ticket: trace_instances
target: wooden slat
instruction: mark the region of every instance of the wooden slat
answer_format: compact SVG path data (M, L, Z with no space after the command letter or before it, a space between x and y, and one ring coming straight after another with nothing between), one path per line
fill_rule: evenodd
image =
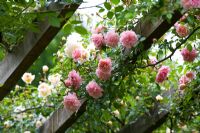
M64 133L68 127L69 128L85 111L86 109L86 100L82 100L81 102L81 106L77 112L75 113L73 113L62 107L55 111L50 117L43 125L43 126L39 128L39 133Z
M38 33L28 32L25 37L24 42L17 47L12 53L8 53L5 59L1 62L0 63L0 100L1 100L10 92L12 88L17 82L25 71L29 68L42 52L45 48L51 41L69 18L66 18L68 19L62 21L60 27L54 27L49 24L48 21L40 22L39 25L41 32ZM60 16L64 16L68 12L73 12L78 8L79 4L74 4L70 5L55 3L51 3L48 8L47 10L49 11L54 10L60 10L59 15Z

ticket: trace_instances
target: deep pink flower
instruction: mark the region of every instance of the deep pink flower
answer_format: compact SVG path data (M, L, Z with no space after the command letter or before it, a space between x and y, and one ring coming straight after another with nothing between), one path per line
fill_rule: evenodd
M114 31L109 31L105 36L105 42L108 46L112 47L116 47L118 45L119 39L119 35Z
M182 6L186 9L199 8L200 8L200 1L198 0L181 0L181 2Z
M110 58L105 58L107 59L100 59L99 64L98 62L98 67L101 71L106 72L107 72L111 71L112 67L112 63Z
M185 37L189 34L189 30L185 25L177 24L176 26L176 30L177 34L181 37Z
M158 83L162 83L163 81L167 79L167 76L170 70L171 69L167 66L162 66L158 71L156 78L156 82Z
M195 78L195 73L191 71L190 71L186 73L187 78L189 78L191 80Z
M64 100L63 103L65 108L73 112L74 112L79 109L79 108L81 105L81 104L76 95L76 93L68 93L68 95L64 96Z
M102 94L103 90L95 81L90 81L86 87L86 90L90 96L96 99L100 98L101 96L102 98L103 92Z
M73 85L72 81L70 79L66 79L68 80L65 80L65 86L69 87Z
M104 38L102 34L93 34L91 38L96 48L100 49L104 43Z
M78 89L80 86L82 82L82 79L78 73L74 70L73 69L70 73L69 71L68 80L70 80L72 84L72 86L76 89Z
M83 51L79 48L75 49L72 53L72 57L76 63L81 57L81 53Z
M96 69L96 74L99 79L104 80L108 80L111 76L111 71L105 72L100 69Z
M190 51L186 48L183 48L181 51L181 55L183 56L183 60L189 62L193 62L197 56L197 52L195 48L192 49L194 50Z
M135 32L133 31L125 31L121 33L120 41L124 47L129 48L133 48L131 47L135 46L138 40L138 38Z

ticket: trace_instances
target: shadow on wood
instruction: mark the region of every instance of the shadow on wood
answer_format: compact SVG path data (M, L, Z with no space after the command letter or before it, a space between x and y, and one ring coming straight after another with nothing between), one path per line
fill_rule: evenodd
M62 107L56 110L50 117L43 125L43 126L39 128L39 133L63 133L78 119L86 110L86 102L87 102L86 100L82 100L81 102L81 106L77 112L78 113L73 113L69 111Z
M1 62L0 63L0 100L1 100L10 92L12 88L17 82L25 71L29 68L42 52L55 36L66 22L71 16L69 16L69 17L62 21L60 27L54 27L49 24L47 20L39 23L39 27L41 31L41 32L38 33L28 32L25 37L24 42L17 47L12 53L8 53L8 54L5 59ZM60 4L56 2L57 3L51 3L48 8L47 10L49 11L53 10L59 10L59 16L63 18L64 18L66 13L71 12L73 12L69 15L72 15L76 10L79 6L79 4L65 5L67 4Z

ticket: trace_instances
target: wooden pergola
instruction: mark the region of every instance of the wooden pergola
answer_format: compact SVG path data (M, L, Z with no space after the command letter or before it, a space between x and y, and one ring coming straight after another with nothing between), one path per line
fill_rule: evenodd
M39 33L28 32L25 38L23 43L11 53L8 53L7 57L0 63L0 84L3 84L0 88L0 100L2 100L11 90L20 78L25 71L29 68L55 36L66 22L70 18L67 18L61 22L61 26L59 28L51 26L48 21L40 22L39 25L41 32ZM147 38L143 41L144 47L143 51L138 51L137 56L132 59L133 63L137 61L137 57L143 52L147 50L151 47L153 43L153 39L158 39L162 37L182 16L180 12L175 11L170 22L159 17L153 21L145 17L141 19L134 29L135 32ZM68 112L66 109L62 108L57 109L43 125L39 129L39 133L53 133L55 132L60 133L64 132L75 122L77 118L81 116L86 110L87 103L86 100L82 100L82 104L79 110L75 113ZM161 125L166 121L169 112L165 111L159 113L159 106L151 110L153 113L149 115L145 115L141 116L136 120L127 125L120 130L120 133L130 133L134 132L141 133L150 132L152 131ZM71 12L75 12L79 5L80 4L73 4L69 5L57 3L51 3L48 8L48 10L60 10L59 16L65 16L66 13Z

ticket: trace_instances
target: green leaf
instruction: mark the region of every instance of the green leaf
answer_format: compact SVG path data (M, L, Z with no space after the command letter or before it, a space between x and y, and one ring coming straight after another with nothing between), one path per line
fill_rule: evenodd
M187 47L188 50L191 51L192 51L193 48L192 48L191 44L188 44Z
M55 17L53 17L49 16L48 21L49 19L49 24L55 27L60 27L60 22L59 18Z
M110 19L112 19L114 14L114 13L110 11L107 13L107 17Z
M69 18L75 13L72 11L68 12L67 12L65 16L65 18Z
M116 5L119 4L120 0L110 0L111 2L112 3Z
M63 28L63 32L66 34L70 34L72 30L72 28L73 28L71 24L66 24Z
M78 24L82 23L82 21L74 20L73 21L72 19L71 24Z
M75 29L76 32L82 35L86 35L88 33L86 29L82 26L76 26Z
M119 6L115 7L115 12L120 12L125 8L122 6Z
M104 5L107 10L110 10L111 8L111 7L110 3L106 2L105 1Z
M105 11L104 7L103 9L102 7L99 11L100 13Z

